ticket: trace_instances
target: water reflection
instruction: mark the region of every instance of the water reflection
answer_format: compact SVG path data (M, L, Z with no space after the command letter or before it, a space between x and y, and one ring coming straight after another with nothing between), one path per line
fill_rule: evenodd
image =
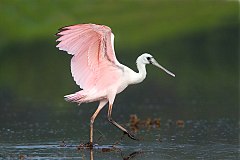
M28 149L29 152L21 153L20 153L15 157L10 155L4 158L10 158L14 159L18 157L18 158L22 160L27 159L56 159L77 158L94 160L99 159L99 154L100 154L104 155L101 157L111 157L113 156L118 158L116 159L128 160L135 159L133 158L138 158L145 153L143 152L145 151L138 150L140 151L132 151L132 152L125 149L121 146L110 146L112 145L106 146L98 146L98 145L93 148L83 148L79 149L78 147L73 145L62 147L61 147L57 145L31 145L29 146L15 146L15 149L21 150ZM70 155L63 154L57 153L57 149L58 151L59 149L64 150L69 149L73 151ZM46 154L47 150L49 151L49 154ZM96 157L93 156L96 154ZM4 157L0 157L0 159L2 158ZM36 152L37 150L38 154ZM77 150L75 149L78 148ZM33 151L32 153L30 152Z
M125 160L129 160L134 158L138 156L139 155L145 153L142 151L134 151L130 153L126 154L123 151L124 147L118 145L123 139L126 134L123 134L119 141L115 142L115 144L114 145L110 145L100 146L98 144L90 145L90 143L89 142L85 144L81 143L81 144L77 146L77 150L82 151L89 151L90 155L90 160L94 160L94 151L100 151L102 153L120 153L122 159ZM67 147L68 145L63 141L60 145L60 146ZM102 137L104 136L101 132L101 136L98 138L98 142L100 142Z
M126 155L127 154L124 154L122 150L119 148L113 146L111 147L103 148L102 147L101 152L107 153L111 152L115 152L120 153L122 159L125 160L130 160L139 156L145 152L141 151L135 151L131 153ZM89 149L90 156L90 160L94 160L94 149Z
M99 145L95 145L93 149L81 147L79 141L88 140L88 132L83 129L83 133L80 132L78 124L73 122L45 123L15 123L3 125L0 130L0 159L92 159L96 160L103 159L120 159L139 159L143 160L152 159L165 159L169 160L176 159L238 159L239 147L239 141L238 137L239 129L237 120L225 119L220 119L216 121L198 120L187 120L183 121L179 120L160 120L160 128L154 127L148 128L141 126L135 134L143 139L137 142L131 140L127 137L120 139L121 133L114 128L112 129L106 129L104 124L96 124L103 132L97 137ZM138 117L139 121L147 120Z
M117 151L118 153L119 151L123 160L130 160L138 157L144 153L143 151L135 151L127 155L126 155L120 150ZM94 160L93 151L93 149L90 149L90 160ZM113 149L113 150L109 148L110 149L105 148L103 152L111 152L111 151L115 152L115 149Z

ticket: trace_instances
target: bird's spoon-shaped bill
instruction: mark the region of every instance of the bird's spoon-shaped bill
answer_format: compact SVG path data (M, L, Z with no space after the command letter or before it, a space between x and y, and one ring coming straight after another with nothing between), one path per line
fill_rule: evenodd
M174 77L175 77L175 74L174 74L166 69L162 66L154 59L152 60L152 64L163 70L170 75Z

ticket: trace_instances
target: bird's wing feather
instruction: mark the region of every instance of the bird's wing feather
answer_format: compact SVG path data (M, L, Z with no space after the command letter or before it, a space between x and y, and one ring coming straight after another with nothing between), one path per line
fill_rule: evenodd
M86 89L96 88L99 89L106 86L113 84L122 73L121 64L117 60L115 55L113 43L114 39L113 33L109 27L101 25L89 24L80 24L78 25L68 26L61 29L59 33L56 34L60 37L56 40L60 43L56 46L61 50L67 51L68 53L73 55L71 62L71 69L72 75L75 81L81 88Z

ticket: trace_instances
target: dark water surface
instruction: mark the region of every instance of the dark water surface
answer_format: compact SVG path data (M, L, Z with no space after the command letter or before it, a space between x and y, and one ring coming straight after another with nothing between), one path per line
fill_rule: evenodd
M6 122L0 130L0 155L1 159L87 159L95 159L99 160L108 159L125 159L137 159L141 160L154 159L165 159L169 160L180 159L229 159L233 160L239 158L239 143L238 138L239 134L238 121L230 119L218 119L216 120L189 120L183 121L161 120L160 126L156 126L140 127L135 133L137 137L141 139L140 141L134 141L125 136L121 140L122 134L120 131L108 124L108 122L96 122L95 126L94 137L97 144L93 150L88 149L78 148L79 145L87 142L88 138L88 124L82 124L79 128L79 122L59 120L52 122L22 122L10 123Z

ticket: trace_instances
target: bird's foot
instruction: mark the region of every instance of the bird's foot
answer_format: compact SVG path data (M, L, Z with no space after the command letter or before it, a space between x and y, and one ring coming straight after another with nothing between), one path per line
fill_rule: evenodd
M130 138L134 140L139 141L139 139L138 138L134 138L136 137L128 132L125 132L124 130L124 135L126 135L127 134L129 138Z

